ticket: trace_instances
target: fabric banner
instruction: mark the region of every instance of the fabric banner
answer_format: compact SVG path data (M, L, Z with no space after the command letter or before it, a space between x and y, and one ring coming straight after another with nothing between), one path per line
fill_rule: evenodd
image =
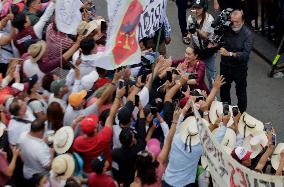
M207 159L209 171L210 171L214 185L216 187L284 187L284 177L274 176L273 175L261 174L251 170L243 166L236 161L229 155L225 151L220 144L217 143L214 138L210 131L202 121L200 120L200 116L197 110L195 110L195 117L197 118L200 138L203 149L204 155Z
M82 7L82 2L79 0L57 0L56 2L56 6L55 15L56 25L59 31L63 32L63 33L75 35L77 34L77 28L81 21L82 21L82 17L80 11L81 5Z
M108 6L109 22L107 34L108 36L105 52L102 54L96 54L88 57L88 60L93 60L92 64L97 67L103 68L108 70L112 70L117 68L121 66L136 64L140 63L141 59L141 51L139 45L137 34L137 29L139 22L141 13L142 13L145 7L147 0L108 0Z
M150 0L150 1L146 6L142 14L141 15L138 30L139 36L139 40L150 35L155 33L161 26L165 18L166 14L167 0Z

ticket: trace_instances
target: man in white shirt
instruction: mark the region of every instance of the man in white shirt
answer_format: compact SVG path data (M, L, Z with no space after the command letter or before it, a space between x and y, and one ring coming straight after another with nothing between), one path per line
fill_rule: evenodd
M18 99L14 99L10 105L9 110L12 117L9 123L8 128L8 140L10 144L10 145L15 146L18 142L20 135L24 132L26 132L30 130L31 122L36 118L31 114L33 113L28 112L26 104L24 101Z
M50 168L53 157L54 152L53 149L50 149L43 139L44 135L45 124L43 119L36 119L36 120L32 122L30 132L28 132L22 133L19 139L19 146L21 150L21 157L24 164L23 169L23 171L25 179L31 179L34 174L38 173L47 172Z

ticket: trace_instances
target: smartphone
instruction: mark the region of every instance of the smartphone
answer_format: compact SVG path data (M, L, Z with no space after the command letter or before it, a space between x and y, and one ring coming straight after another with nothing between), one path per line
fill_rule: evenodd
M188 79L190 80L194 79L198 79L198 74L196 73L192 73L188 75Z
M276 142L277 144L276 139L276 134L273 133L272 136L272 143L275 147L276 146Z
M106 21L101 21L101 31L102 33L106 33L107 29L107 25Z
M167 72L167 80L170 82L172 82L172 75L171 71L167 71L166 74Z
M142 84L146 83L147 75L145 74L143 74L141 78L141 83L144 83Z
M264 127L264 131L269 132L271 132L273 128L272 123L270 122L266 123L265 123Z
M138 95L135 95L135 106L138 107L139 105L139 103L140 99Z
M158 108L156 107L150 107L150 108L152 115L156 116L158 111Z
M177 69L173 69L172 72L172 74L180 75L180 73Z
M124 87L124 82L120 80L118 83L119 90L120 89Z
M195 101L196 103L202 100L203 100L204 102L205 98L204 96L197 96Z
M239 111L238 107L237 106L233 106L232 108L232 112L234 117L238 115Z
M223 113L224 115L228 115L229 111L229 104L227 102L223 102Z
M183 92L187 92L188 90L188 85L186 84L182 86L181 91Z

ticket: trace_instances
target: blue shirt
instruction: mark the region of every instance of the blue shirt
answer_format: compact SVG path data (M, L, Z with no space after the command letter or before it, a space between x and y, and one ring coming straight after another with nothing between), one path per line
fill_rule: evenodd
M215 138L218 143L221 144L226 133L227 127L226 127L222 125L220 125L217 129L216 131Z
M191 147L193 151L189 152L189 148L188 147L185 151L185 146L180 137L180 133L176 133L174 137L172 144L169 158L169 162L165 172L164 179L165 182L172 186L177 187L182 187L195 182L198 163L202 153L202 147L200 143Z

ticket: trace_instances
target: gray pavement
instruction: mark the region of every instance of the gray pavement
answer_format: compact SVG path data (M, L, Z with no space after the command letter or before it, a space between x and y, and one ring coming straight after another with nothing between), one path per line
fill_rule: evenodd
M247 112L263 122L271 121L275 127L277 131L277 141L280 142L280 141L284 142L284 79L272 79L267 77L267 74L270 70L270 66L262 59L254 53L252 53L249 64L248 77L248 85L247 89L248 97L248 107ZM177 14L177 9L174 1L169 0L167 14L172 27L172 42L167 48L168 55L175 57L183 57L186 46L182 43L180 31L178 23ZM106 11L106 5L105 1L96 1L96 6L98 15L107 16ZM231 94L232 96L232 104L236 104L237 100L235 94L234 84L232 86ZM220 57L219 55L216 61L217 73L219 72L219 67ZM275 51L271 51L271 53L275 54ZM269 47L267 50L271 50Z

